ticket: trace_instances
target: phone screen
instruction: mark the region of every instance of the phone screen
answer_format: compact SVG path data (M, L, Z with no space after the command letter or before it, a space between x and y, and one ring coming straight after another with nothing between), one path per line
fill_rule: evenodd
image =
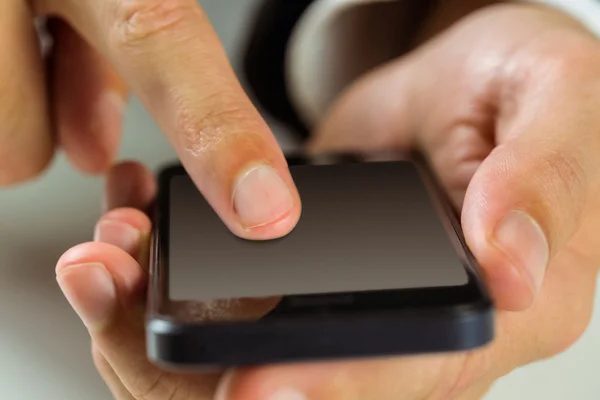
M168 263L169 267L169 296L172 301L205 301L244 298L263 298L272 296L337 293L419 288L430 288L467 285L469 277L444 227L432 198L415 165L408 161L394 161L331 165L297 165L289 167L302 199L302 215L296 228L286 237L271 241L260 242L246 241L235 236L226 228L187 175L173 176L170 183L170 214Z

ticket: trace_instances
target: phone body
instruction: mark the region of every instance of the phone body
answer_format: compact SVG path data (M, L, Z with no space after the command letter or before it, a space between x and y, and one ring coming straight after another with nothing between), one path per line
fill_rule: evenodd
M423 157L417 153L392 152L373 154L331 154L319 156L289 156L288 163L303 202L302 216L296 228L287 236L273 241L251 242L235 237L220 221L181 166L167 167L160 172L152 239L146 328L148 357L152 362L171 370L198 370L279 363L463 351L485 346L494 338L494 308L477 263L467 246L462 233L458 215Z

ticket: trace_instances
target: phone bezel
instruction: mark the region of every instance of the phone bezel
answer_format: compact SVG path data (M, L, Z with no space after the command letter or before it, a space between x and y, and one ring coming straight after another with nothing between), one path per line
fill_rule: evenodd
M361 346L345 352L340 346L319 344L310 351L295 332L303 333L305 338L313 334L315 341L321 329L330 329L330 333L351 329L358 335L367 327L396 326L401 320L405 329L412 323L420 327L421 337L413 337L413 347L396 345L397 353L461 350L486 345L493 337L493 305L482 278L481 270L464 239L459 217L425 158L420 153L386 152L385 153L355 154L294 155L286 157L289 165L321 165L366 162L388 162L409 161L415 164L429 192L449 237L469 277L467 284L460 286L286 296L278 306L276 315L253 321L230 321L203 323L187 319L173 311L177 305L169 299L168 287L169 259L170 181L173 177L188 174L180 164L164 168L159 174L159 190L155 206L154 225L151 246L147 318L148 349L150 358L159 363L172 366L197 365L201 358L203 364L229 364L238 365L266 361L293 360L383 354L389 352L390 344L378 350L377 345ZM250 340L246 345L257 345L248 338L276 341L278 337L289 345L306 347L296 355L284 347L269 354L256 353L227 357L227 350L215 351L215 344L230 344L234 338L239 345ZM426 329L431 332L443 328L451 334L445 338L423 338ZM191 350L199 341L207 345L212 342L213 351L206 348ZM351 301L336 301L343 298L351 298Z

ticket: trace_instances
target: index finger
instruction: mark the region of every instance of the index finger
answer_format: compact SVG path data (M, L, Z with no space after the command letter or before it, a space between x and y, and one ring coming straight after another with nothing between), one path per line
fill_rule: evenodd
M195 0L108 0L100 2L93 0L36 0L41 12L60 15L67 20L114 65L148 109L172 144L189 174L207 200L233 233L249 239L269 239L287 234L295 226L300 214L300 199L289 172L285 158L272 133L239 84L225 52L205 13Z

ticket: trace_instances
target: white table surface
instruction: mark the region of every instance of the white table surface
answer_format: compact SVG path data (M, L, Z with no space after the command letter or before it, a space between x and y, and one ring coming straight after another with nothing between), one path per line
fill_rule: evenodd
M72 245L91 239L91 231L99 213L102 180L83 176L73 171L63 157L59 155L50 171L38 181L15 189L0 191L0 400L99 400L110 399L109 393L96 373L89 354L89 339L84 329L61 295L55 282L54 265L61 253ZM500 381L488 396L488 400L565 400L600 400L600 382L597 363L600 359L600 307L598 307L590 328L581 341L560 357L521 369ZM138 159L153 168L174 159L174 153L156 126L135 99L128 110L120 159ZM256 0L203 0L204 4L235 64L248 12L256 5ZM291 143L283 143L284 148L292 147ZM143 137L143 148L139 143ZM600 306L600 295L596 303Z

